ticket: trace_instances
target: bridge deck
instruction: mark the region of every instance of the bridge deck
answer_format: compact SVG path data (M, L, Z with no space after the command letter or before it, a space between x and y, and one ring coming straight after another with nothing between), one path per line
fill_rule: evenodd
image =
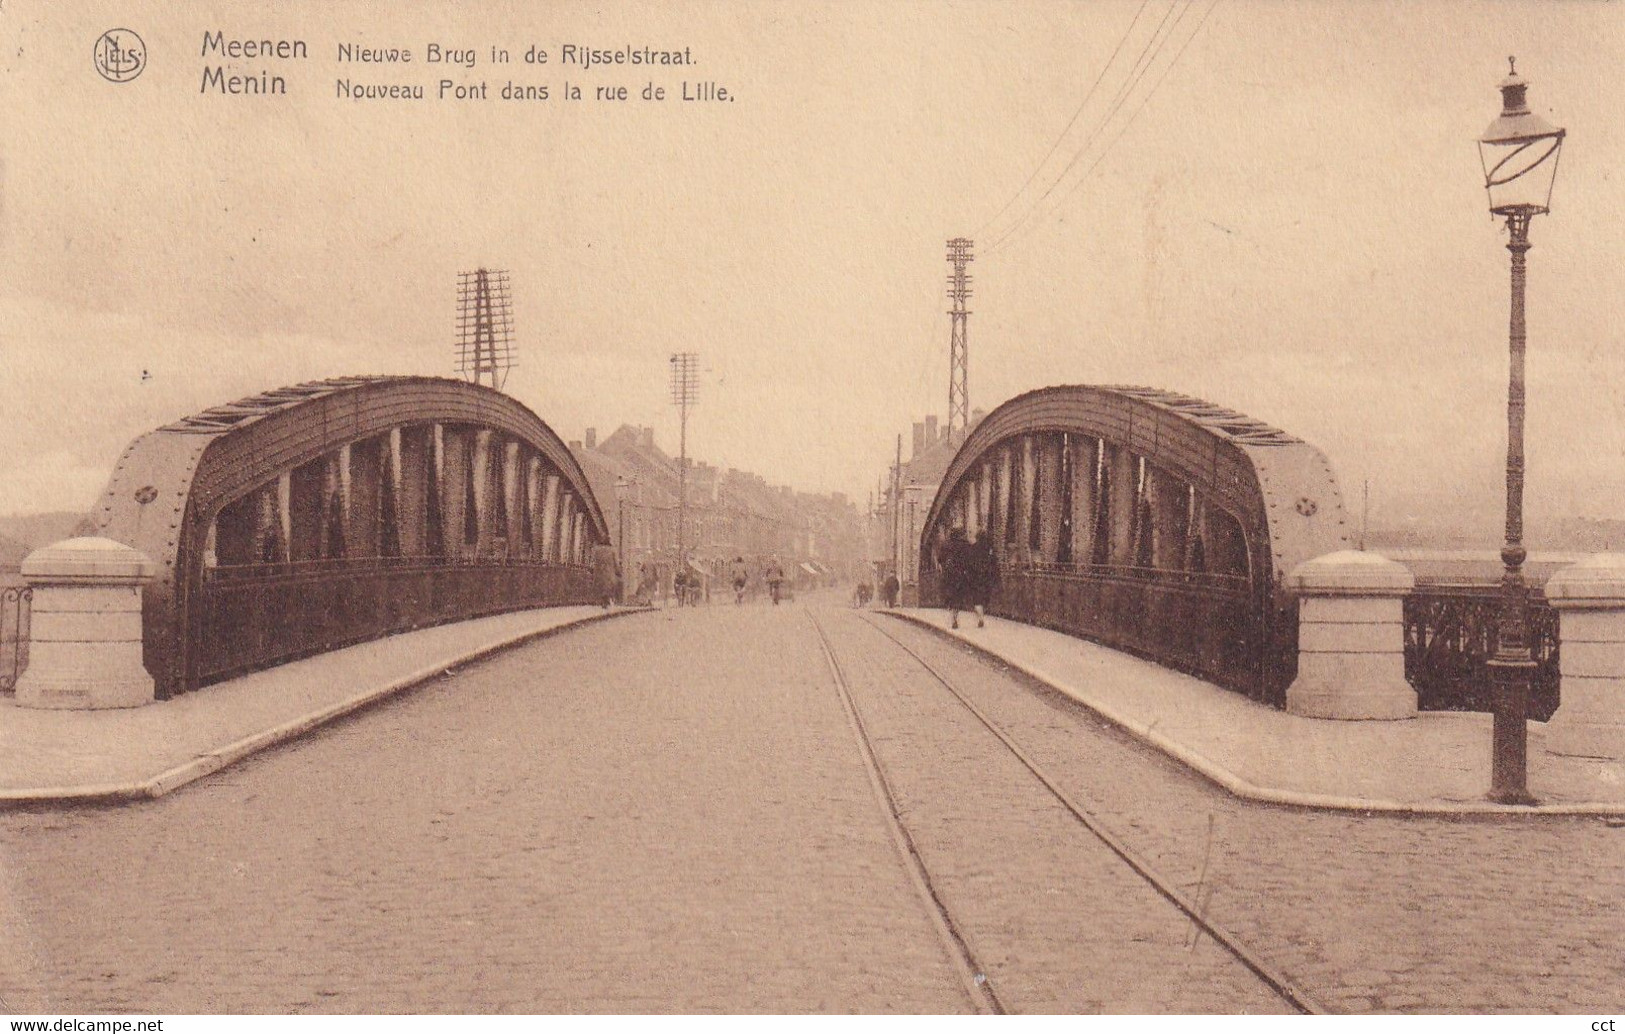
M1332 722L1293 716L1144 660L1053 631L991 617L985 630L961 629L959 637L1103 713L1141 738L1245 797L1318 807L1439 811L1502 810L1481 800L1488 781L1490 715L1431 711L1405 722ZM607 613L596 607L558 607L499 615L398 635L255 673L152 707L90 714L22 709L0 696L0 801L153 797L299 734L473 656ZM1531 786L1548 810L1625 811L1625 783L1603 762L1545 754L1543 723L1531 722ZM940 627L946 622L941 611L909 610L899 612Z
M809 1011L953 1012L974 1006L969 974L983 973L1009 1011L1254 1012L1285 1007L1062 809L1045 785L1059 786L1222 926L1331 1011L1619 1011L1617 888L1625 875L1612 826L1598 821L1463 821L1263 807L1228 796L1053 693L1038 691L938 635L883 617L805 599L785 607L727 605L630 615L514 649L175 794L128 808L0 810L0 995L22 1012ZM402 637L364 646L376 664L341 667L342 653L279 669L293 681L240 680L134 713L81 715L84 752L125 757L138 712L204 726L208 708L266 706L317 681L338 694L366 691L394 650L399 671L425 667L422 638ZM1188 711L1237 697L1087 645L997 623L966 634L1124 698ZM938 898L917 893L886 816L897 816ZM950 915L977 967L955 974L953 946L932 930L934 906ZM974 704L1049 774L1044 784L971 717ZM1287 718L1260 706L1227 713L1258 746L1260 722ZM865 742L885 775L889 807L866 771ZM4 765L33 754L10 733ZM819 646L823 634L843 676L837 683Z

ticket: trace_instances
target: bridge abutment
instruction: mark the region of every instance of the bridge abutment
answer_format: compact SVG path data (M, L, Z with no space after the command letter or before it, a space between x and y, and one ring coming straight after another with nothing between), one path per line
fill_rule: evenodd
M1561 678L1560 705L1546 725L1545 749L1552 754L1625 760L1625 554L1603 553L1557 571L1547 582L1543 592L1560 615L1561 639L1559 662Z
M1414 586L1414 578L1405 567L1376 554L1346 549L1299 564L1287 577L1287 585L1300 593L1298 674L1286 693L1287 711L1300 716L1334 719L1405 719L1417 715L1418 696L1404 678L1403 598Z
M155 682L143 665L142 586L154 577L157 567L144 553L106 538L90 537L65 540L31 553L21 564L21 573L33 589L28 666L17 681L15 698L17 706L50 709L97 709L138 707L155 701Z

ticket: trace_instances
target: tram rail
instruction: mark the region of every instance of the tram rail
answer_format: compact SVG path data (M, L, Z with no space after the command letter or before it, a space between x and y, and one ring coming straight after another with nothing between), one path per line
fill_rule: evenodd
M895 645L944 689L1023 766L1064 810L1164 899L1262 982L1271 992L1301 1014L1325 1014L1325 1008L1286 973L1273 965L1263 954L1206 914L1206 909L1134 849L1076 794L1063 788L1013 737L973 702L951 678L868 615L858 614L857 618ZM828 665L882 805L912 880L967 985L967 995L979 1011L1004 1013L1007 1008L991 978L979 964L960 927L935 886L903 818L898 802L851 691L837 653L818 617L809 609L808 614L817 634Z

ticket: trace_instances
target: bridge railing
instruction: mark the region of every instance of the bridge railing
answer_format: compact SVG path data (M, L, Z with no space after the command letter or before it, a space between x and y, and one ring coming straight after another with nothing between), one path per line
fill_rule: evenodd
M1256 589L1245 576L1141 567L1024 561L1001 568L990 611L999 616L1057 630L1145 657L1279 706L1296 671L1296 613L1291 600L1286 613L1260 607Z
M30 629L32 587L12 585L0 589L0 692L13 693L18 678L27 666Z
M1491 685L1486 663L1496 650L1500 592L1498 585L1419 583L1403 602L1405 678L1418 693L1419 710L1488 712L1492 710ZM1558 615L1538 590L1531 590L1529 600L1531 659L1536 663L1529 708L1530 717L1542 721L1548 720L1558 707L1560 683L1559 655L1560 639Z
M206 568L193 637L193 669L200 685L300 657L412 629L500 612L595 599L592 570L585 565L529 560L463 559L454 557L420 556L376 558L343 558Z

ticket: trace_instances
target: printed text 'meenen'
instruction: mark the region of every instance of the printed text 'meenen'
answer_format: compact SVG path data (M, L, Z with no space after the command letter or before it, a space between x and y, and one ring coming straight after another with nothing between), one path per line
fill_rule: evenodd
M305 59L309 55L305 41L297 39L250 39L228 38L219 30L204 33L201 54L205 57L215 56L230 59ZM228 74L224 65L204 66L200 93L216 92L228 95L287 94L286 80L263 69L251 70L246 74Z
M307 46L304 40L241 39L226 38L222 31L204 32L201 56L207 57L213 54L229 58L258 58L303 59L307 57Z

